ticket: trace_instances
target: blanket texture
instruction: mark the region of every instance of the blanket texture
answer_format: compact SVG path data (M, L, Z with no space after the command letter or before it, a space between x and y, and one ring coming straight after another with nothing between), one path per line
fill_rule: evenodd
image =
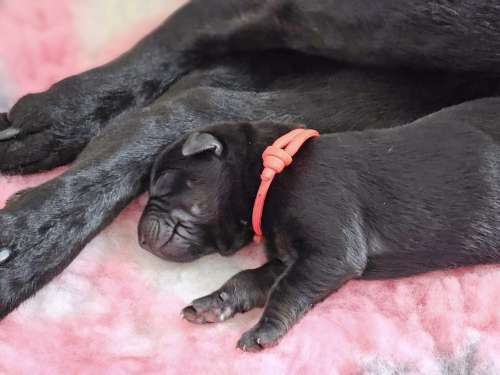
M234 348L239 335L255 323L262 311L254 311L221 324L194 326L182 320L178 312L191 300L214 290L233 274L242 269L257 266L264 260L261 249L252 247L231 258L211 256L190 264L173 264L157 259L139 248L136 236L137 221L145 200L143 196L129 206L114 223L88 245L77 259L53 282L0 323L0 374L358 374L500 374L500 266L484 266L430 274L401 280L378 282L353 281L315 308L282 341L278 347L256 354L243 353ZM0 0L0 111L5 111L21 95L42 90L58 79L104 62L124 51L177 7L181 2L172 0ZM10 194L27 187L37 185L61 173L61 169L48 173L22 177L0 177L0 208Z

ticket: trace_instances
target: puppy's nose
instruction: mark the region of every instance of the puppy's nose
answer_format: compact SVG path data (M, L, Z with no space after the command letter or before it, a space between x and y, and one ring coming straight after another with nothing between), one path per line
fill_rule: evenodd
M146 250L155 254L158 254L162 247L172 238L173 230L162 224L160 220L153 218L146 218L140 221L139 228L139 243L142 248Z
M139 240L140 246L146 250L154 252L157 248L158 244L158 237L160 229L160 224L158 220L152 219L145 219L141 221L139 227Z

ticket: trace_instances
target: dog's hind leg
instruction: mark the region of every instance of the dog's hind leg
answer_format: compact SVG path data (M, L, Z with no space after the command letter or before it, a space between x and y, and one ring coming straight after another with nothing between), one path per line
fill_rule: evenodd
M485 1L460 1L448 6L420 0L382 0L375 3L371 0L269 0L265 1L245 0L193 0L169 17L164 24L145 38L126 54L106 65L58 82L45 92L24 97L12 109L7 116L1 115L4 123L0 132L0 172L31 172L50 168L73 160L88 142L113 118L131 109L137 109L149 104L165 92L174 81L207 60L240 51L259 51L278 48L291 49L344 61L381 66L404 66L439 69L500 72L500 58L497 52L500 48L500 8Z

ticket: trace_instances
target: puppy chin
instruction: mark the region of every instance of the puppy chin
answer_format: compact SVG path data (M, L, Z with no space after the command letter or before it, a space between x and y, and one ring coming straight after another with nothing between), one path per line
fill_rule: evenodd
M242 248L251 243L252 239L251 232L246 232L233 239L231 244L229 246L225 245L222 241L217 241L217 251L220 255L225 256L229 256L233 255Z
M190 251L190 249L168 244L161 248L155 251L153 254L165 260L173 262L181 263L185 263L193 261L204 255L200 254Z
M174 255L170 253L164 254L165 253L156 254L156 255L163 259L167 261L178 263L188 263L196 260L200 258L201 256L188 253L184 254L176 254Z
M199 245L195 242L188 242L183 239L178 237L174 235L172 239L166 244L153 253L163 259L174 262L180 263L184 263L193 261L198 259L204 256L215 252L215 249Z

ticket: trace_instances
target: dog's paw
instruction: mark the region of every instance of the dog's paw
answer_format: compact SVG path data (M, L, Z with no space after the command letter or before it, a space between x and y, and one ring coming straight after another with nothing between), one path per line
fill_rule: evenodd
M207 296L194 300L191 305L183 309L181 315L182 313L183 318L192 323L199 324L222 322L234 316L238 312L236 303L229 293L218 291Z
M277 345L280 339L286 332L282 325L269 322L265 322L263 323L259 323L252 329L244 333L238 342L237 347L242 350L248 352L258 352L264 349Z
M26 255L15 244L25 240L22 231L26 229L21 226L21 222L17 222L14 216L7 214L2 210L0 210L0 226L3 230L0 234L0 320L4 317L18 305L23 300L25 295L29 293L29 289L32 284L33 280L26 276L30 273L30 269L33 265ZM33 254L34 259L38 254Z
M7 174L36 172L53 168L67 163L73 160L92 136L86 119L82 119L77 106L71 106L65 102L67 98L63 99L49 91L48 92L28 95L20 99L14 106L8 114L0 112L0 171Z
M67 152L61 148L61 142L57 139L59 131L56 124L44 116L33 116L27 115L22 117L23 122L16 119L20 117L15 117L12 121L8 119L6 114L0 114L0 171L8 174L19 173L27 173L50 169L70 161L75 154L71 152L71 158L66 157ZM37 126L30 126L33 122Z
M0 320L4 317L58 274L78 253L84 245L86 233L90 229L81 223L90 223L89 217L95 213L86 212L84 205L79 202L70 203L60 191L65 191L68 196L68 185L61 182L61 178L57 178L40 186L20 193L16 198L9 200L5 208L0 211ZM88 201L85 206L90 207L92 202Z

